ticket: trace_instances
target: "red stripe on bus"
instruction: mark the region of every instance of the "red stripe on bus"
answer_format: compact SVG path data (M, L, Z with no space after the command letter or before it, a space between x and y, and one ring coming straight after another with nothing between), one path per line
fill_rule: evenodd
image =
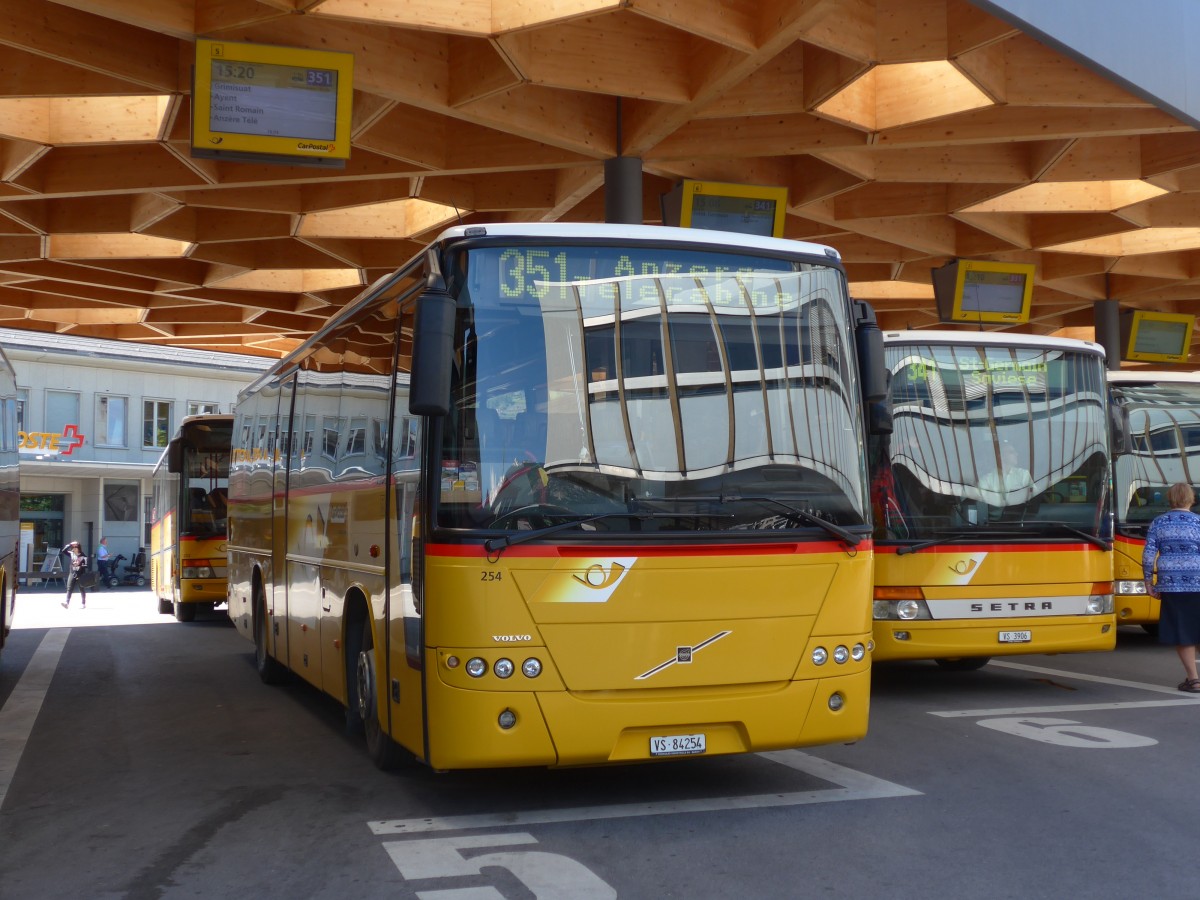
M426 544L426 555L434 556L468 558L485 558L499 553L505 556L526 557L572 557L617 556L659 557L713 555L728 556L822 554L852 550L840 542L825 541L812 543L758 544L744 545L712 544L682 544L667 546L652 546L644 544L614 544L581 546L569 545L526 545L504 548L489 552L480 544ZM869 552L871 545L870 541L865 539L857 550L861 552Z
M1096 552L1109 552L1092 544L1084 542L1059 544L1039 543L1025 543L1013 544L949 542L911 551L914 554L926 554L934 552L943 552L958 553L982 551L993 553L1071 552L1087 551ZM905 549L903 545L897 546L887 546L875 545L875 554L896 554Z

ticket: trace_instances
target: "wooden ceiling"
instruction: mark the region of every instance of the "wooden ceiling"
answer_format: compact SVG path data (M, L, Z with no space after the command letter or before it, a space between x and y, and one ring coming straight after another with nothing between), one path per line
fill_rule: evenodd
M936 326L929 272L954 257L1036 263L1033 332L1088 335L1096 300L1117 299L1124 306L1195 313L1200 295L1200 136L1194 127L962 0L59 0L0 1L0 326L270 356L292 349L375 278L405 261L442 227L455 221L604 221L603 161L619 154L643 158L645 221L659 222L659 197L683 177L788 187L787 237L832 244L844 256L854 295L874 301L884 328ZM190 83L196 37L349 52L355 57L352 155L343 170L192 159L189 148Z

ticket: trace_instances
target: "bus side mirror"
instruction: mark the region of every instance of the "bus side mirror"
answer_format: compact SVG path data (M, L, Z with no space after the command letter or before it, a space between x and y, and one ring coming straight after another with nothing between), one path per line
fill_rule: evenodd
M1110 414L1110 426L1112 449L1112 453L1114 457L1131 452L1132 442L1129 419L1122 409L1115 403L1110 402L1109 406Z
M863 402L867 412L867 427L870 434L880 435L892 433L892 411L889 394L889 375L886 365L882 335L877 323L873 308L864 301L853 300L855 322L855 340L860 369L860 382L862 386Z
M449 412L456 303L449 293L440 274L431 274L426 289L418 299L416 307L409 398L409 409L412 414L424 416L445 416Z
M182 448L180 442L173 440L169 442L167 449L167 471L172 474L179 474L183 471Z

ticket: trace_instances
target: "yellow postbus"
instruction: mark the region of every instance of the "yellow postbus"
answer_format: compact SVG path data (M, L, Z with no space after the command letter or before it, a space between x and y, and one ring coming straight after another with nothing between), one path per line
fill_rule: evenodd
M0 649L5 644L12 625L20 570L20 507L19 452L18 392L15 373L5 353L0 348Z
M411 754L433 768L559 766L744 752L857 739L867 727L872 553L864 445L869 398L883 403L882 347L870 308L850 301L838 254L818 245L701 230L545 223L460 226L448 230L400 270L382 279L240 395L236 409L230 489L230 616L255 647L259 675L269 683L289 671L339 700L381 767Z
M226 538L232 415L205 414L185 417L154 469L152 481L151 543L149 565L151 586L156 596L160 613L173 613L180 622L192 622L199 609L211 609L226 601Z
M933 659L948 669L973 669L997 655L1103 650L1114 647L1112 517L1108 414L1103 349L1091 342L998 333L932 331L884 332L893 432L871 438L872 497L877 528L874 618L875 660Z
M1115 514L1115 543L1114 566L1115 598L1118 624L1138 624L1151 633L1157 633L1159 601L1145 593L1141 562L1149 521L1169 508L1166 498L1167 487L1181 481L1200 488L1200 373L1135 369L1108 373L1113 414L1113 455Z

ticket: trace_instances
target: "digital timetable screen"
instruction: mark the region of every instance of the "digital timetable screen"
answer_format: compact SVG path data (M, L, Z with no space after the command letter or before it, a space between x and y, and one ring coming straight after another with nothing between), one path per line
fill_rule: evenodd
M312 165L343 165L350 153L353 59L352 54L198 39L193 95L192 154L202 158L259 159Z

